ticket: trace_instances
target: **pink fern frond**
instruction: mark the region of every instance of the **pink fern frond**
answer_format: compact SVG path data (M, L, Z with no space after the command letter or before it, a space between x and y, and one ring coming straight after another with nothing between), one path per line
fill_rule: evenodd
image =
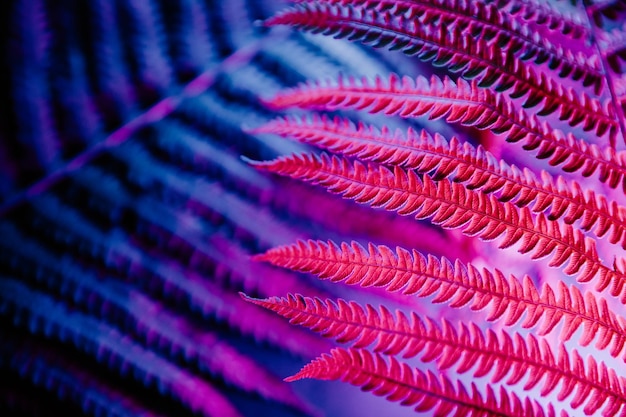
M496 46L507 53L513 54L523 61L531 61L539 66L547 61L550 69L558 71L558 76L562 78L568 77L576 81L582 81L583 86L594 86L595 94L600 94L603 87L603 74L597 56L588 56L579 50L575 52L567 44L555 46L545 37L541 37L527 23L532 14L528 13L528 6L516 8L515 13L511 13L494 4L456 0L429 0L417 2L409 0L324 0L306 1L300 0L298 4L308 4L309 8L322 4L339 6L338 13L350 9L362 15L368 12L385 16L417 21L422 25L444 25L448 28L457 27L465 33L471 33L472 39L485 41L491 46ZM556 28L571 29L561 32L575 45L576 35L580 35L580 30L572 30L573 25L566 23L562 17ZM555 21L549 22L544 20L542 25L553 29ZM401 47L403 43L395 43L392 49ZM545 26L546 22L554 24ZM541 22L535 19L534 23Z
M402 405L415 406L415 410L421 412L434 410L434 415L444 417L449 415L474 417L499 416L554 417L556 414L552 405L547 405L547 411L538 403L527 398L523 401L514 393L510 393L500 387L500 402L490 385L488 386L484 400L474 383L470 394L461 382L457 380L457 387L446 377L442 375L438 377L430 371L425 373L402 362L393 357L388 357L386 361L382 355L364 350L335 348L329 354L325 354L306 365L295 375L285 379L289 381L310 378L328 380L341 380L360 387L365 391L371 391L376 395L385 397L390 401L401 401ZM566 417L567 413L561 412L561 417Z
M626 250L626 209L614 202L609 203L605 197L590 190L585 193L578 182L565 180L560 176L556 179L543 170L540 181L529 169L522 170L498 160L481 146L476 148L453 137L449 142L439 134L432 136L423 129L420 134L411 129L404 135L399 129L392 133L385 126L380 131L374 127L361 123L356 127L348 120L337 118L331 120L324 116L320 117L314 115L312 119L293 117L279 118L256 129L252 133L271 133L294 138L304 143L311 144L333 152L364 160L416 170L421 173L429 173L434 179L448 177L456 182L462 182L470 189L479 189L487 193L497 193L499 201L510 201L519 207L531 206L532 212L544 212L549 209L548 220L561 219L569 225L582 218L578 227L586 232L592 230L599 238L610 232L609 239L612 243L620 243Z
M540 386L541 395L547 395L554 391L561 381L557 394L560 400L566 399L575 391L571 404L574 409L585 404L584 412L588 415L595 413L605 402L612 413L626 403L626 380L604 364L591 359L586 364L576 349L570 354L561 343L557 356L553 352L549 343L532 335L525 338L516 333L512 336L503 331L500 338L493 330L483 331L474 323L456 328L447 320L442 320L441 327L431 318L422 319L413 312L410 317L399 311L394 314L384 307L377 310L369 305L363 307L355 302L322 300L290 295L287 299L274 297L265 300L245 299L290 319L291 324L298 324L335 339L341 343L353 343L353 348L363 348L373 345L374 352L389 355L400 355L407 359L419 355L423 362L436 361L440 370L456 366L457 372L464 373L474 369L473 377L482 377L492 372L491 382L496 383L506 378L506 384L514 385L529 375L524 387L525 391Z
M426 175L421 179L416 173L394 166L392 171L382 166L350 161L341 157L306 155L282 157L273 161L253 163L258 167L278 174L285 175L323 186L329 191L360 203L397 212L402 215L411 215L418 219L430 218L431 222L445 228L463 228L463 233L488 241L503 237L499 247L504 248L520 243L518 249L519 253L529 253L534 260L553 254L549 266L558 267L568 263L563 271L569 275L577 275L579 283L597 279L596 290L601 291L611 285L611 294L615 296L622 295L622 301L626 304L626 277L622 270L612 269L602 264L597 253L595 242L571 226L549 221L542 212L534 216L527 207L519 208L510 203L498 201L494 196L466 188L461 184L444 179L436 182Z
M444 25L423 25L402 15L394 16L387 10L378 12L364 11L349 7L343 8L337 5L306 3L277 15L268 21L268 25L285 24L350 40L360 40L364 43L379 47L388 46L425 61L432 61L435 66L444 66L468 79L477 79L479 87L488 87L500 92L511 90L511 97L526 97L524 107L540 106L539 114L550 114L557 111L561 119L569 122L571 126L583 125L583 130L594 131L600 136L605 125L615 126L614 113L611 102L605 106L585 93L579 94L571 88L566 88L542 72L537 72L512 54L503 54L498 46L473 37L456 25L449 29ZM611 128L611 133L615 136L616 130Z
M584 177L598 172L600 181L614 188L621 183L626 193L626 152L618 152L612 148L600 149L597 145L591 144L540 122L536 115L530 115L523 110L518 110L500 94L478 87L476 80L469 83L459 78L456 83L446 77L442 80L435 76L428 80L423 77L413 79L392 74L387 82L378 78L373 83L366 79L340 78L336 85L318 83L300 86L280 93L265 103L270 106L279 108L293 106L307 107L326 110L345 109L366 110L371 113L381 113L406 117L416 117L428 115L429 119L443 118L449 123L458 123L480 129L489 129L498 134L505 134L509 142L522 142L525 150L537 150L537 157L548 161L553 166L561 165L565 172L580 171ZM612 119L596 126L598 135L610 130L616 134L618 127L616 121Z
M484 5L490 7L493 5L500 13L506 13L508 18L512 17L521 22L547 28L552 31L556 31L572 39L588 38L590 34L589 28L574 17L558 12L547 4L530 0L487 0ZM337 3L357 5L370 8L387 8L392 5L383 1L360 0L321 0L327 3ZM309 0L293 0L293 3L300 3L309 2ZM403 3L420 5L420 3L411 1L404 1ZM437 3L431 0L430 3Z
M596 297L591 293L582 294L575 286L568 287L560 281L556 292L548 283L539 291L528 275L521 280L511 275L508 280L500 270L480 270L472 265L465 265L458 260L452 263L447 258L426 257L419 252L398 248L394 251L384 245L378 246L369 244L367 249L355 242L337 245L332 242L312 241L301 241L293 245L274 248L261 255L256 255L255 259L293 270L314 274L323 279L366 287L373 286L420 297L434 296L433 302L446 303L456 308L468 305L470 309L477 311L490 307L486 319L490 322L503 318L507 327L522 321L523 328L531 328L538 325L538 335L547 335L562 321L560 339L567 342L582 325L583 332L579 343L585 347L597 337L596 346L599 350L610 347L610 354L614 357L618 356L626 343L626 320L611 311L605 299Z

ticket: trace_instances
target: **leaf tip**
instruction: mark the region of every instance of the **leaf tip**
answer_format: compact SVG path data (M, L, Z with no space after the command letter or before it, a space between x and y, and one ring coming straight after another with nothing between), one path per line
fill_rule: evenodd
M255 300L255 299L251 297L244 293L244 292L241 291L238 293L241 298L245 301L250 302L254 302Z
M302 372L298 372L297 374L287 377L283 379L286 382L294 382L299 380L304 379L304 376L300 374L302 374Z
M240 158L241 160L249 165L260 169L264 168L267 164L267 162L265 161L260 161L254 160L244 155L241 155Z

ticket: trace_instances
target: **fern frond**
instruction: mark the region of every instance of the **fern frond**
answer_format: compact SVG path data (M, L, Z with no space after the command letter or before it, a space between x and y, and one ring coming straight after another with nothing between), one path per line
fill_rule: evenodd
M191 411L204 416L219 415L237 417L242 416L228 398L207 381L187 370L181 368L150 351L141 347L129 337L122 334L114 328L99 321L91 316L75 311L63 304L55 302L54 298L34 290L17 280L2 275L0 282L0 311L3 315L14 311L15 324L28 328L33 333L48 334L63 341L71 341L78 350L95 356L109 367L111 371L123 375L127 373L134 379L146 387L153 383L157 383L162 393L171 396L187 406Z
M436 361L440 370L456 366L459 373L465 373L474 368L473 377L482 377L493 371L491 382L496 383L508 376L506 384L515 385L526 376L531 375L524 386L525 391L541 385L541 395L548 395L556 389L559 382L563 382L557 392L560 400L564 400L576 390L571 402L573 409L585 404L585 414L590 415L597 411L608 399L607 415L613 415L626 401L626 380L604 364L591 359L586 366L583 359L576 350L570 354L561 343L556 359L548 342L530 335L525 339L517 333L512 337L504 331L501 338L491 329L485 333L474 323L456 328L447 320L442 320L441 327L431 318L422 319L413 312L410 317L399 311L394 314L384 307L377 310L369 305L364 308L355 302L323 300L290 295L287 299L274 297L264 300L246 299L255 304L260 305L290 319L291 324L298 324L344 343L353 343L355 348L363 348L372 345L374 352L390 355L400 355L407 359L419 355L424 362Z
M0 331L0 336L3 342L0 348L0 364L5 380L10 380L10 373L19 373L20 377L28 380L36 386L48 389L60 398L69 398L79 406L85 416L114 417L166 417L166 415L149 409L147 405L129 395L120 384L108 382L101 373L89 373L75 361L75 356L65 357L56 350L39 342L21 339L5 331ZM33 393L23 393L26 407L25 413L20 415L70 415L67 403L56 408L39 396L33 402ZM0 397L3 401L3 411L6 411L6 397L2 389ZM16 398L12 397L10 408L14 407ZM15 384L14 381L4 383Z
M440 259L430 255L426 257L416 250L410 251L398 247L395 252L386 246L369 244L367 249L355 242L349 244L344 242L339 246L332 242L312 241L301 241L296 244L271 249L263 254L254 256L256 260L265 261L278 266L302 272L315 274L321 278L353 285L382 287L389 291L398 291L405 295L424 297L434 296L432 303L448 303L451 307L458 308L468 305L473 311L480 311L491 305L485 320L493 321L503 318L508 327L521 321L522 328L532 328L541 322L536 332L542 336L548 334L563 320L560 339L567 342L582 325L583 333L579 342L583 346L587 346L598 336L595 346L599 349L610 347L610 355L617 358L626 343L626 319L618 316L609 308L605 299L595 297L590 291L583 295L576 286L568 287L559 280L558 292L545 283L540 292L527 275L521 281L513 276L506 277L500 270L480 270L471 264L465 265L458 260L452 263L444 257Z
M538 73L511 54L502 54L499 48L479 39L474 39L458 27L448 29L445 25L433 26L420 24L400 16L394 16L388 11L376 13L364 12L357 9L307 3L278 15L268 21L269 25L286 24L315 32L319 32L339 38L358 40L376 47L390 46L425 61L432 61L435 66L444 66L468 79L477 79L479 87L489 87L501 92L512 89L511 97L526 97L524 107L533 107L540 105L539 113L550 114L558 110L559 116L573 126L583 123L583 129L600 132L604 125L614 125L613 108L609 105L603 107L600 102L584 93L580 94L558 83L543 73Z
M550 69L558 71L558 76L562 78L568 77L577 81L582 81L583 86L594 86L595 94L600 94L603 87L603 75L597 56L589 57L580 51L574 52L565 45L557 47L545 38L539 36L521 19L516 16L521 13L529 16L527 11L519 10L514 14L508 13L493 4L455 0L430 0L418 2L406 0L317 0L315 1L298 1L298 3L314 7L321 4L335 5L341 9L337 13L352 9L356 13L365 14L369 12L391 17L417 21L421 25L437 25L442 24L449 28L453 26L461 29L463 33L471 33L472 40L482 40L514 55L522 61L528 61L540 65L548 61ZM401 44L395 43L393 48L400 48ZM571 29L567 34L572 35ZM564 23L562 27L568 26Z
M11 40L11 47L20 52L12 57L11 67L7 66L5 72L8 81L5 88L10 88L13 99L12 105L20 109L13 117L11 123L19 127L13 141L17 147L17 152L29 154L29 158L20 161L33 173L40 174L47 171L58 161L61 142L58 133L58 128L55 122L50 89L46 80L52 75L47 70L51 66L50 57L53 42L49 35L50 25L45 2L40 0L26 1L14 3L14 13L7 21L6 37Z
M556 31L572 39L588 38L589 34L589 28L574 17L555 11L549 4L526 0L487 0L480 6L484 8L494 6L498 12L507 14L506 18L515 18L520 24L524 23L545 27L552 31ZM358 5L369 8L388 9L390 8L388 3L383 1L361 0L317 0L317 2L334 3L341 3L344 5ZM443 2L430 0L428 6L420 2L404 1L402 4L418 7L428 8L432 4L437 5ZM310 0L294 0L293 3L299 3L310 2ZM445 8L441 10L449 13L451 11ZM463 2L458 5L463 11ZM469 4L468 7L476 7ZM470 16L471 19L477 16Z
M561 177L555 179L543 170L540 181L527 169L522 170L498 160L481 146L475 148L467 142L463 143L453 137L449 142L439 134L432 136L423 129L419 134L410 128L405 136L399 129L393 133L383 126L381 131L361 123L356 128L349 120L337 118L330 120L326 116L318 117L314 115L312 119L293 117L279 118L256 129L252 133L272 133L287 137L293 137L304 143L311 144L333 152L364 160L416 170L421 173L429 173L434 178L448 177L456 182L462 182L470 189L480 189L487 193L497 192L499 201L510 201L519 207L532 206L532 212L544 212L550 208L548 216L550 220L561 219L569 225L582 218L579 228L588 232L596 225L594 232L599 238L611 231L609 239L612 243L620 243L626 250L626 210L615 202L609 203L603 195L597 195L591 190L585 193L578 182L565 180Z
M389 357L387 362L381 354L374 354L366 350L334 348L329 354L325 354L308 364L295 375L285 380L293 381L305 378L311 378L327 380L341 380L360 387L365 391L372 391L375 395L384 396L390 401L400 401L404 405L415 406L416 411L425 411L434 410L434 415L441 416L455 415L472 416L495 416L508 417L512 415L521 416L552 417L556 415L551 404L544 410L536 401L532 402L528 399L521 401L516 394L507 392L504 388L500 388L500 401L498 401L492 388L488 385L485 400L472 382L471 395L459 380L456 388L446 376L435 376L431 371L425 372L412 368L393 357ZM567 416L563 411L561 417Z
M577 281L585 283L597 277L596 290L601 291L611 284L611 293L615 296L622 295L622 301L626 304L626 277L622 271L614 270L602 264L598 256L594 241L585 237L570 225L562 225L548 220L543 213L537 214L535 220L527 207L519 209L511 203L498 201L495 197L473 190L467 189L462 185L445 179L435 182L426 175L421 180L415 172L396 167L391 171L385 167L357 162L352 163L343 158L324 154L320 157L306 154L300 156L282 157L270 162L253 163L263 169L320 185L335 193L362 203L422 219L431 218L431 222L445 228L462 228L465 235L476 236L485 241L505 237L498 247L505 248L522 241L518 249L519 253L530 253L533 259L539 259L555 252L549 266L557 267L567 263L564 272L569 275L578 274Z
M566 135L522 110L517 110L501 95L489 90L479 88L475 80L469 83L459 78L456 83L446 77L442 80L435 76L428 80L423 77L413 79L392 74L387 82L378 78L373 83L366 79L340 78L337 85L309 84L282 92L266 102L268 106L281 108L291 106L297 106L331 110L348 108L404 117L415 117L428 115L429 119L443 118L448 122L466 125L481 129L489 129L498 134L506 133L509 142L523 142L526 150L537 150L537 157L541 159L547 158L552 166L562 165L562 169L567 172L581 171L583 176L589 176L598 171L600 180L615 189L621 182L626 193L626 153L610 148L602 149L575 137L570 132ZM609 130L617 132L617 123L613 120L596 126L598 135Z
M112 280L103 283L93 272L67 260L61 260L35 243L26 239L12 227L0 224L0 230L4 238L11 241L11 246L0 242L0 251L10 251L13 247L12 262L17 265L29 264L37 266L37 279L33 280L25 276L18 276L22 282L46 287L52 293L63 286L65 292L69 293L75 307L81 307L89 311L100 311L99 319L111 325L117 325L120 330L137 335L148 350L155 335L159 335L159 345L163 347L161 355L175 357L180 350L184 351L187 358L197 358L201 370L216 375L227 383L244 390L255 391L266 398L288 403L294 398L293 393L286 391L262 368L248 357L242 355L224 341L220 341L216 335L188 324L182 333L178 327L183 318L167 310L160 311L163 306L142 295L132 293L119 282ZM237 364L238 372L222 365L224 356ZM251 377L249 381L240 381L240 373L243 369ZM168 279L176 279L176 273L170 269ZM218 295L220 290L215 287L209 292L214 296ZM233 306L240 314L245 305ZM174 292L180 288L169 285L169 291ZM114 251L109 251L108 256L120 256ZM132 252L128 247L124 251L127 255ZM148 312L159 311L158 317ZM257 320L262 320L261 316L254 314ZM196 286L196 294L201 297L200 292ZM273 333L280 330L273 326ZM194 301L189 297L188 301L191 305ZM204 297L208 305L212 303ZM171 350L165 349L168 344ZM139 273L135 269L134 276ZM234 302L240 301L233 297ZM8 272L5 266L4 273Z
M171 63L167 56L167 44L161 15L158 5L152 1L130 0L121 4L119 12L123 18L128 20L134 30L127 32L127 41L132 50L133 55L131 60L137 67L138 76L142 82L162 91L172 85L173 77Z

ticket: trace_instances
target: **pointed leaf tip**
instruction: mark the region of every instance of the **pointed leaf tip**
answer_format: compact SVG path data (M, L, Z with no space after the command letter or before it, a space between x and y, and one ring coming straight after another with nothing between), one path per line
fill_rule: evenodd
M294 375L287 377L283 379L286 382L294 382L305 378L302 374L302 370Z
M264 300L262 299L260 299L248 296L248 295L243 292L241 292L240 290L239 295L244 301L254 304L259 305L260 302Z
M273 27L283 24L280 20L280 15L278 16L274 16L267 19L260 19L255 21L255 24L257 24L263 27Z
M275 96L267 97L260 97L258 98L259 104L269 110L278 110L282 108L289 107L284 105L281 106L279 99L279 95L273 95Z
M240 297L245 301L247 302L266 309L271 310L272 301L271 298L257 298L249 296L242 292L239 292Z
M241 155L240 158L242 161L252 166L260 168L263 168L266 163L265 161L257 161L250 158L244 155Z
M250 297L243 292L239 291L241 292L238 293L241 298L246 301L251 301L252 299L252 297Z

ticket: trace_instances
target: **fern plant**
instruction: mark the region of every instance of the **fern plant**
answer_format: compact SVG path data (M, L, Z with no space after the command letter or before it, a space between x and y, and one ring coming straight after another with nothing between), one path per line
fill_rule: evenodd
M264 102L271 109L294 107L335 113L331 115L285 115L253 129L253 133L279 135L323 150L252 163L257 168L317 185L356 202L460 231L486 242L495 241L499 249L513 248L533 261L545 258L556 273L534 268L544 278L508 275L507 265L482 265L421 253L411 248L349 242L307 240L270 249L255 259L336 282L363 287L377 287L456 308L468 308L478 313L456 324L447 319L339 299L333 300L297 294L262 299L241 297L349 347L337 347L303 367L289 382L304 378L339 379L386 398L437 415L501 415L550 416L581 412L587 415L626 415L625 343L626 265L626 209L623 204L626 187L626 139L625 7L623 1L538 2L527 0L298 0L295 5L264 22L269 26L282 25L401 52L437 68L431 77L382 75L373 79L344 76L328 81L307 83L278 93ZM425 129L399 130L352 121L344 116L349 109L392 117L440 119L462 127L462 136L448 138ZM512 156L520 165L522 149L540 160L521 168L492 153ZM501 151L503 139L521 148L511 152ZM492 328L479 324L481 317L494 324ZM435 362L435 372L423 364ZM462 375L472 374L471 386Z

